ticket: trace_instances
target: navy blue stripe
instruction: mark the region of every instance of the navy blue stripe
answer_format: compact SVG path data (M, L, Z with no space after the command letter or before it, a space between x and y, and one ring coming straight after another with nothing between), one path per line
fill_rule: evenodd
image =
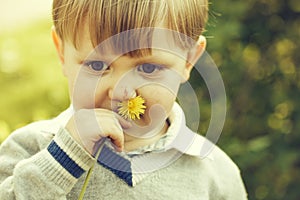
M111 149L104 145L102 150L98 159L98 163L99 163L104 167L112 172L117 176L124 181L130 186L132 187L133 186L132 177L131 165L130 161L122 157L111 150Z
M76 178L79 178L85 171L72 160L57 144L55 141L52 141L48 147L47 149L52 156L53 156L55 160L61 164L61 166L65 168L70 174Z

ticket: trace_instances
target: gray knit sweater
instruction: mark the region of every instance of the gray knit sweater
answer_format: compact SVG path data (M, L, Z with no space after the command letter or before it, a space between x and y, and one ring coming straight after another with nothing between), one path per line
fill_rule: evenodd
M183 151L172 147L161 151L146 152L130 156L116 152L108 145L104 144L99 158L96 164L84 198L92 200L98 199L111 200L124 199L163 200L167 199L190 200L226 199L231 200L241 200L248 198L238 168L226 154L215 145L208 157L201 157L193 155L192 150ZM88 170L96 160L92 157L72 139L68 133L57 121L60 117L55 119L33 123L14 132L0 146L0 200L25 199L49 199L57 200L64 199L77 199ZM201 140L206 141L203 137L197 135Z

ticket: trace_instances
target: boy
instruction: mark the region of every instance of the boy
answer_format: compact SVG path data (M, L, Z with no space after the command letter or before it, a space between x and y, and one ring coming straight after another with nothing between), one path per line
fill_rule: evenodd
M201 36L207 17L208 8L206 0L153 0L54 0L53 5L54 28L52 32L53 40L59 56L64 74L68 80L72 106L53 120L37 122L16 131L0 146L0 199L77 199L88 170L97 162L85 195L85 199L247 199L246 194L237 166L216 146L207 157L202 158L197 149L206 140L192 132L185 126L184 115L179 105L175 103L176 95L180 84L187 81L194 64L201 56L205 48L205 38Z

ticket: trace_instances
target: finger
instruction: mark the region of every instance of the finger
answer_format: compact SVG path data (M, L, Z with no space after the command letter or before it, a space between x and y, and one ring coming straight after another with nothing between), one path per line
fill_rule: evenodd
M121 134L115 133L108 134L109 139L110 138L112 142L115 146L118 151L123 151L124 145L124 138L123 131Z
M130 123L118 116L112 111L104 109L95 109L96 114L99 125L100 130L102 131L99 133L101 137L107 137L111 139L113 144L115 145L116 149L120 151L123 150L124 145L124 141L123 128L130 127L131 125Z
M116 118L117 118L120 124L123 129L128 129L132 127L132 126L131 122L130 122L126 120L122 117L116 113L114 113Z
M132 127L132 124L116 113L112 111L105 109L95 109L95 111L97 114L99 118L110 117L117 119L117 120L121 126L123 130L124 129L127 129Z

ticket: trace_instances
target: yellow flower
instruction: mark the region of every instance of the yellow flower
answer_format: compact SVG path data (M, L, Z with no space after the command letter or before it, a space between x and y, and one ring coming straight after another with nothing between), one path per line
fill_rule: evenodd
M145 101L141 96L136 96L138 97L128 99L128 100L118 103L118 114L119 114L126 119L132 119L130 120L140 119L140 115L144 114L146 106L144 105Z

